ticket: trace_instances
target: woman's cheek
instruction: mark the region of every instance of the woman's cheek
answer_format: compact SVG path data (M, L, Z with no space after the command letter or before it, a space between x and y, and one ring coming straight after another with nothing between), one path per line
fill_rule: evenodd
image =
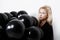
M38 18L40 18L40 14L39 13Z
M43 18L47 18L47 17L46 13L44 16L43 14Z

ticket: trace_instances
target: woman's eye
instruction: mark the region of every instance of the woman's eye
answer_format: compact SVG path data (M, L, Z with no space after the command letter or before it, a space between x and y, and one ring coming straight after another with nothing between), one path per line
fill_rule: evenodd
M42 14L46 14L44 11Z
M40 14L46 14L44 12L40 12Z
M41 14L46 14L44 12Z

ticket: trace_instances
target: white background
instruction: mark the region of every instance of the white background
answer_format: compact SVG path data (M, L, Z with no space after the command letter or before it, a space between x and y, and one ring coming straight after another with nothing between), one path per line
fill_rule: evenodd
M59 7L60 3L59 5L60 1L58 0L0 0L0 12L3 12L1 13L6 12L17 11L17 12L21 10L24 10L28 12L30 16L31 15L32 15L36 17L38 13L38 10L41 6L46 5L50 6L52 9L52 14L53 18L52 16L53 20L53 28L54 36L54 40L60 40L60 5Z

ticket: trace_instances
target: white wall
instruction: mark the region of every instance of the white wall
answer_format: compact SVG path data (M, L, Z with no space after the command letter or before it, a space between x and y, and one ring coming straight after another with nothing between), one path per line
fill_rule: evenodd
M53 26L54 36L54 40L59 40L60 38L59 39L60 35L60 5L59 7L60 3L59 5L60 1L58 0L0 0L0 12L3 12L1 13L6 12L17 11L18 12L20 10L26 10L29 14L30 15L37 16L39 7L45 5L51 6L52 10L53 20Z

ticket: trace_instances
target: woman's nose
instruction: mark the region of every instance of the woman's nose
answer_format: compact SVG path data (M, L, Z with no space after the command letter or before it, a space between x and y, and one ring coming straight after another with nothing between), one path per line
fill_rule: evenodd
M42 16L42 14L39 15Z

